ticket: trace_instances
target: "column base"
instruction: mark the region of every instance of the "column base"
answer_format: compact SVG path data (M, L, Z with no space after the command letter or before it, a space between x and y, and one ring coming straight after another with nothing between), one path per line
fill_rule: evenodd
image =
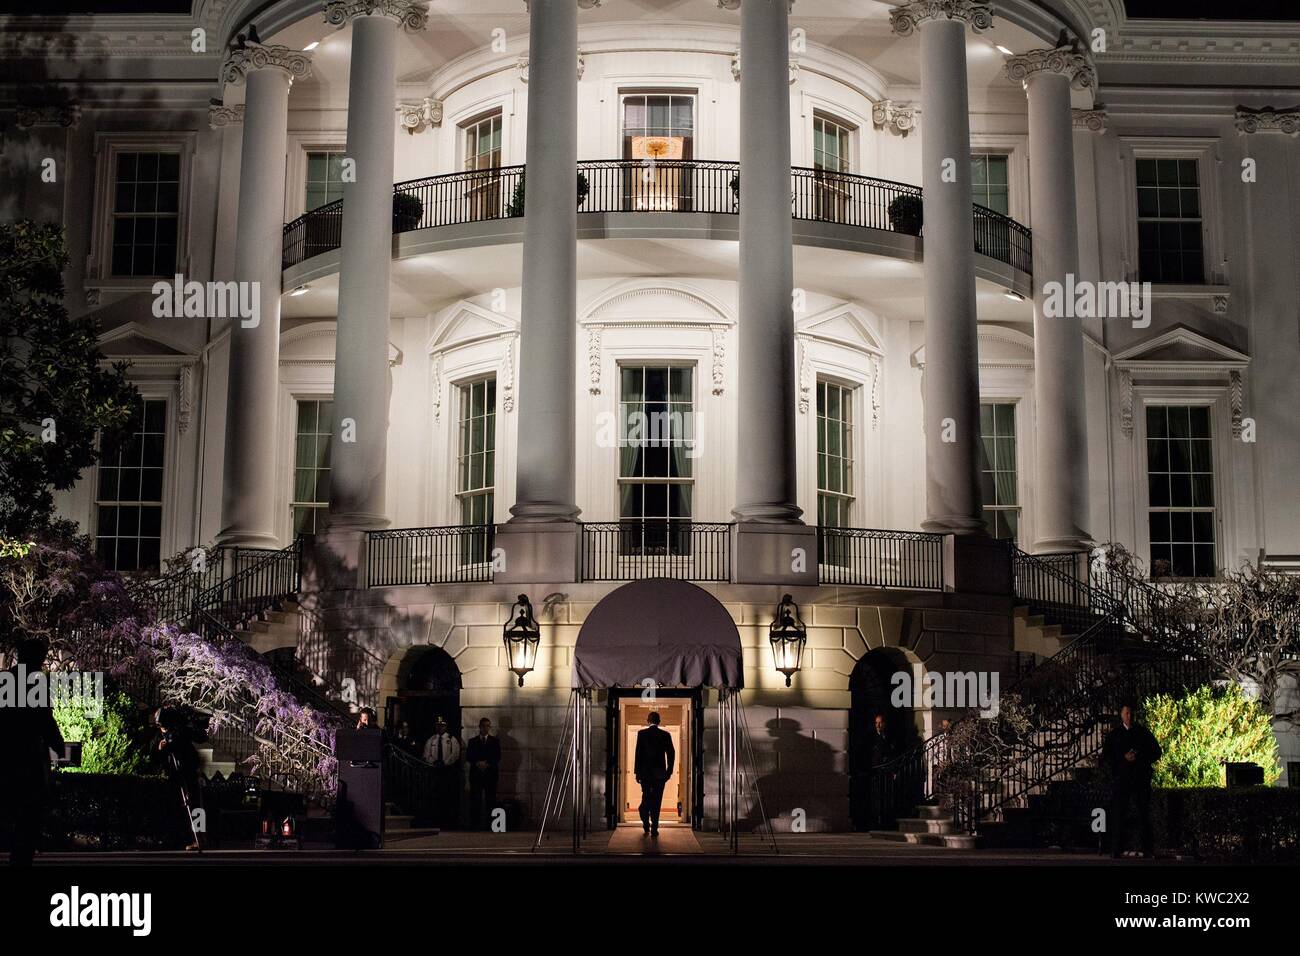
M507 523L516 525L522 523L574 523L581 512L575 505L559 502L518 502L510 508L511 517Z
M920 526L922 531L932 533L963 536L968 535L987 535L987 526L984 520L966 515L951 515L928 517L922 521Z
M734 526L732 534L732 581L736 583L759 584L774 584L786 586L816 586L818 582L817 539L816 528L805 524L741 521Z
M366 535L364 531L330 528L304 539L301 572L301 591L306 592L364 589L368 585L366 567Z
M1035 540L1030 553L1039 554L1085 551L1090 553L1095 544L1087 535L1081 534L1069 535L1041 538Z
M1010 552L1005 543L982 534L946 535L944 541L944 555L946 590L975 594L1008 595L1012 593L1013 579Z
M493 583L576 583L579 579L580 525L575 521L543 520L532 521L523 520L497 525L494 546L502 552L500 569L493 573Z
M277 536L272 533L233 528L227 528L218 533L215 543L217 547L255 548L277 550L282 546Z
M731 511L737 522L746 523L793 524L802 524L803 510L796 505L785 503L756 503L739 505Z

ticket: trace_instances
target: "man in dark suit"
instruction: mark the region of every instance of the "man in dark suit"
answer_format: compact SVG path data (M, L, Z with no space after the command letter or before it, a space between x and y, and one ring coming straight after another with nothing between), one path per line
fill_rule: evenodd
M872 772L872 785L870 814L872 827L885 828L894 825L893 798L896 773L891 771L875 772L897 756L897 751L888 732L886 720L883 714L875 714L869 741L869 749Z
M499 740L490 734L492 722L486 717L479 720L479 734L469 741L466 752L469 769L471 803L470 814L470 825L472 829L479 829L484 810L489 826L491 815L495 809L501 752Z
M41 834L51 763L50 750L62 751L64 743L48 699L38 705L0 707L0 812L0 819L7 818L13 830L9 861L11 866L31 866ZM18 644L15 665L8 680L25 696L28 692L27 679L44 669L47 646L39 640L27 639Z
M1132 705L1124 704L1120 710L1120 722L1106 738L1103 747L1103 758L1111 773L1112 783L1110 816L1107 822L1111 833L1111 856L1118 859L1123 851L1128 807L1133 802L1139 820L1139 828L1143 856L1152 856L1153 844L1150 808L1152 767L1162 754L1162 748L1148 729L1134 722Z
M675 760L675 752L671 735L659 727L660 715L652 711L648 716L649 726L638 733L635 753L634 774L642 789L642 799L638 810L646 833L657 838L664 789L667 781L671 777Z

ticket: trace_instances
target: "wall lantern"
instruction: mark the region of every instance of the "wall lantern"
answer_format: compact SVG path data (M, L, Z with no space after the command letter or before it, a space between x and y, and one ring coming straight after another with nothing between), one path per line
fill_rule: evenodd
M775 618L770 626L769 633L776 669L785 675L787 687L791 686L791 677L801 669L802 656L806 642L806 628L800 618L798 607L790 594L785 594L777 610Z
M527 595L521 594L511 609L510 617L503 629L503 637L509 663L509 669L518 676L519 686L524 686L524 676L533 670L536 662L538 647L540 643L540 627L533 615L532 608Z

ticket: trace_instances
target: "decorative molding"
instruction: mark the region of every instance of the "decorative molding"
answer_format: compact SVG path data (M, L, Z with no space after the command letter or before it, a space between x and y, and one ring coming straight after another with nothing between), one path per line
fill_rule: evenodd
M1238 105L1234 115L1234 125L1239 132L1250 134L1263 131L1275 131L1291 135L1300 134L1300 105L1291 108L1279 109L1269 106L1256 109Z
M890 25L894 33L901 37L909 36L924 22L935 19L962 20L968 23L975 32L981 32L992 27L993 13L990 5L972 0L915 0L910 3L895 7L890 12Z
M1226 314L1228 310L1229 297L1226 295L1214 295L1212 300L1213 304L1213 311L1217 314Z
M214 103L209 105L209 124L211 129L220 129L236 125L242 125L244 119L245 105L239 104L228 106Z
M1072 109L1073 127L1077 129L1084 129L1097 133L1104 133L1106 129L1107 114L1103 108L1081 109Z
M1243 431L1243 407L1244 395L1242 372L1234 369L1229 372L1229 384L1228 391L1231 414L1232 432L1234 438L1240 439Z
M513 412L515 405L514 389L515 383L514 360L514 348L515 336L506 335L504 339L504 357L502 373L502 407L504 412L508 413Z
M442 352L435 352L432 357L431 370L432 410L435 424L440 421L442 406Z
M576 0L578 7L583 10L592 9L601 6L603 0ZM523 0L526 11L531 12L529 0Z
M741 4L741 0L717 0L717 4L718 8L729 11L734 11L740 9ZM792 13L794 5L794 0L787 0L787 13Z
M192 364L181 365L178 383L178 405L177 426L179 434L184 435L192 421L193 412L194 373Z
M881 368L880 357L873 353L870 357L871 373L870 401L873 430L879 427L881 401L880 396L880 380Z
M730 68L734 81L739 82L741 75L741 53L739 50L732 54ZM789 84L794 85L797 80L800 67L797 58L791 57L788 62L789 68Z
M896 102L890 98L872 103L872 120L876 127L890 130L904 136L916 127L917 117L920 111L919 107L910 103Z
M1063 43L1052 49L1035 50L1008 58L1003 71L1010 80L1026 85L1029 79L1038 74L1049 73L1065 76L1074 89L1090 89L1096 86L1096 73L1085 55L1080 52L1076 43Z
M601 325L591 325L588 330L589 393L593 395L601 395Z
M521 83L527 84L529 80L529 55L523 54L517 58L516 67L519 77ZM579 52L577 60L576 73L576 77L580 81L585 73L585 53Z
M806 414L810 408L811 391L812 385L810 379L811 363L806 342L804 336L796 336L798 348L798 410L800 414Z
M16 127L24 130L40 127L71 128L77 124L80 118L81 108L77 101L62 104L20 105L15 108Z
M336 27L341 27L355 18L377 14L395 19L408 31L417 31L425 26L428 16L428 9L426 5L408 0L327 0L325 7L325 22Z
M1134 422L1134 389L1130 369L1122 368L1118 370L1120 397L1120 416L1121 430L1125 437L1132 438Z
M397 110L400 114L400 124L410 135L441 126L444 114L443 102L426 96L420 102L410 103L398 103Z
M712 380L713 384L712 394L718 396L724 393L726 330L725 326L717 325L711 327Z
M244 83L248 74L258 69L279 68L288 74L291 84L294 79L304 79L311 74L311 58L308 54L280 45L268 45L246 42L244 46L235 48L230 51L222 67L222 81L236 86Z
M101 303L101 289L97 287L87 287L84 291L86 305L90 307L98 307Z

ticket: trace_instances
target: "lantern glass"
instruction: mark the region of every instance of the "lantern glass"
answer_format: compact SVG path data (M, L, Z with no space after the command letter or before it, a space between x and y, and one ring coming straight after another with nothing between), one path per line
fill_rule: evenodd
M511 611L511 618L503 628L503 638L510 670L518 676L519 686L523 686L525 675L534 669L540 642L540 628L532 614L532 609L526 595L521 595Z
M802 656L806 641L806 630L799 617L798 608L788 593L782 599L769 632L775 667L786 679L786 686L791 686L791 677L801 669Z

